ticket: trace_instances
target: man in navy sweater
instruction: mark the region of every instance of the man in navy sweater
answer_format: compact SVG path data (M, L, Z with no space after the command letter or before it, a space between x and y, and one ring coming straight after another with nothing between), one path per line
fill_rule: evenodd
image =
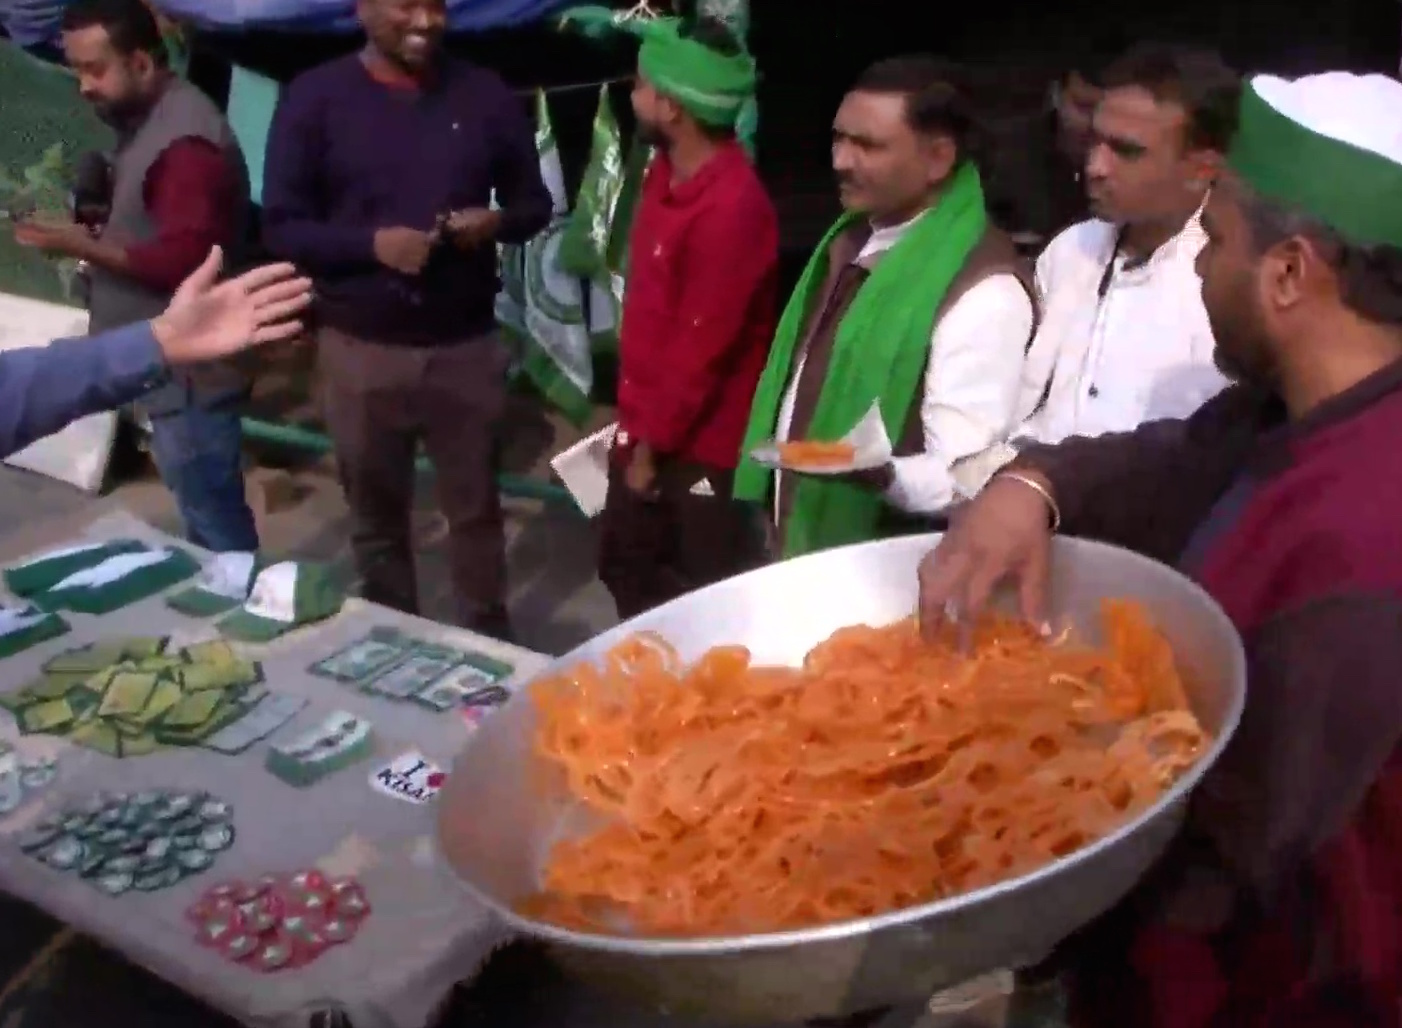
M410 529L416 445L422 440L435 466L440 504L448 524L451 571L462 625L497 636L507 635L505 543L496 479L509 356L495 329L496 243L522 243L546 226L552 209L523 105L496 74L442 53L446 16L445 0L361 0L358 10L369 41L363 52L330 62L301 76L285 92L272 125L265 168L263 225L268 248L312 273L317 285L318 346L325 416L352 516L352 543L366 598L410 613L418 608Z

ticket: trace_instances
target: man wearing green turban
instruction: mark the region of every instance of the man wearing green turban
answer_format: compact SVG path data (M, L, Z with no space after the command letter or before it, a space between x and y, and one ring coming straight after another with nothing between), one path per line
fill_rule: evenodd
M736 123L754 94L755 62L722 24L704 19L685 29L674 18L629 23L642 40L632 101L640 137L657 151L644 179L629 240L629 263L619 342L618 424L611 452L609 488L600 526L599 572L624 619L744 569L757 552L749 513L732 504L732 482L751 402L773 333L778 261L778 225L774 208L748 157L735 139Z
M754 105L757 76L755 61L738 43L716 45L725 29L702 21L694 31L685 31L677 19L659 18L639 22L634 30L642 39L638 61L639 80L658 94L669 98L704 127L735 132Z
M689 23L677 18L636 16L595 5L584 5L568 9L561 17L560 25L575 28L592 37L602 38L617 34L631 35L642 40L638 63L639 77L676 103L700 124L732 133L753 159L758 120L756 97L757 73L755 61L745 48L744 41L730 26L704 15Z

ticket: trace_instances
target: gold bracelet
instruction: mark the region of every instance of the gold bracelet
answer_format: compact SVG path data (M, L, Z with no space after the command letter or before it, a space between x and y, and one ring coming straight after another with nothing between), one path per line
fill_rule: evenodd
M1049 508L1051 517L1050 530L1054 535L1058 530L1061 523L1061 513L1058 505L1050 490L1034 478L1015 471L1002 471L996 477L1009 479L1018 482L1035 491L1044 499Z

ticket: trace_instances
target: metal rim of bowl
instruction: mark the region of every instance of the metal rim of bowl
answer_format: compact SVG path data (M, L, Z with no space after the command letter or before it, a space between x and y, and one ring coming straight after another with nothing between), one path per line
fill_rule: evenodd
M1185 799L1220 756L1237 729L1244 709L1247 684L1244 651L1238 646L1230 673L1244 684L1232 702L1211 745L1185 774L1148 809L1094 842L1023 875L930 903L900 908L877 915L776 932L701 937L627 936L583 932L528 918L488 896L452 871L443 851L437 830L431 836L435 857L459 887L522 934L554 944L595 951L651 957L715 956L783 948L818 942L833 942L905 925L961 910L1054 874L1117 844L1164 810ZM1217 602L1197 583L1178 570L1133 551L1095 540L1073 539L1077 545L1109 550L1159 572L1178 576L1191 593L1196 594L1219 627L1233 635L1240 634ZM544 668L531 681L557 671L563 657ZM510 702L524 700L527 681ZM464 748L472 746L477 733L472 733Z

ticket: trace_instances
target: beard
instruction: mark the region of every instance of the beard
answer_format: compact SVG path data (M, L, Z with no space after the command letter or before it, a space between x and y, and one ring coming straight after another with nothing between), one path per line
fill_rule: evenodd
M639 119L636 123L635 133L638 139L645 145L656 147L664 147L667 142L667 138L660 128L652 123Z
M1239 308L1231 313L1217 313L1209 308L1208 315L1216 343L1213 355L1214 363L1223 374L1234 382L1265 386L1272 382L1270 351L1261 319L1250 308Z
M1232 381L1270 387L1274 377L1273 345L1265 313L1258 298L1255 260L1240 262L1216 263L1202 280L1201 298L1215 341L1213 360L1218 369Z
M93 112L100 121L112 128L120 128L128 119L126 112L129 108L123 102L102 99L91 101Z
M96 96L86 98L98 119L111 128L121 130L139 120L147 106L140 97L133 94L119 97Z

